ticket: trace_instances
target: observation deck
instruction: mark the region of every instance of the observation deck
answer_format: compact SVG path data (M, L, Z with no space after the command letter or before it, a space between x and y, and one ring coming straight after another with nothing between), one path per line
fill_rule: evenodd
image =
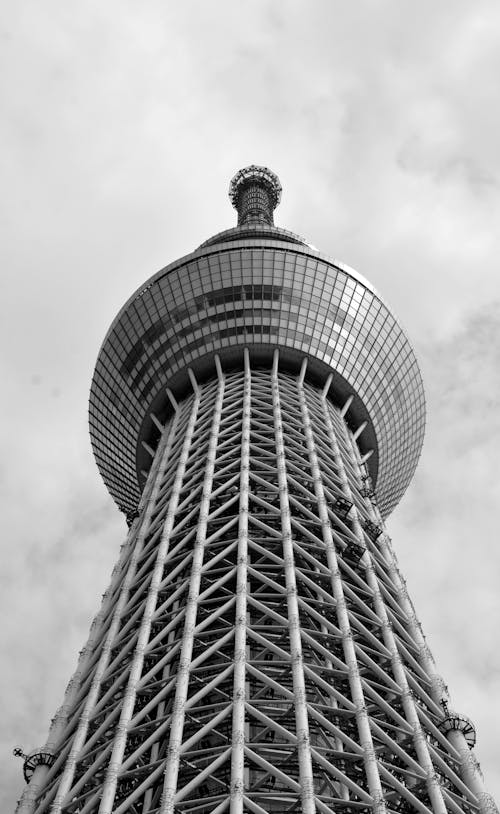
M230 184L230 198L238 213L238 226L213 236L192 253L166 266L138 289L115 317L99 352L90 393L90 433L96 461L107 488L120 507L129 512L137 507L160 431L172 412L170 394L179 401L190 389L189 367L200 381L215 375L215 354L226 371L241 366L245 347L254 364L270 365L275 348L280 349L280 367L298 372L304 357L308 357L308 380L323 387L332 373L328 396L339 408L348 405L345 418L353 431L363 428L356 439L362 455L368 455L367 464L382 515L387 516L405 492L416 467L423 440L425 417L424 393L418 365L409 342L397 320L369 282L351 268L316 251L300 237L273 224L273 211L281 196L280 180L266 168L252 166L239 171Z

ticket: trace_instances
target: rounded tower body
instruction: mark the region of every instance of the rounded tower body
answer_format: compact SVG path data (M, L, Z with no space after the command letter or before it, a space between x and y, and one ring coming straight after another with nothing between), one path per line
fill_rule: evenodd
M95 457L107 487L127 518L130 531L76 671L43 748L24 755L27 786L17 810L23 814L230 814L366 812L485 812L494 810L473 755L474 728L467 718L449 710L446 688L436 671L396 563L383 522L410 482L421 448L424 426L424 396L419 369L409 342L391 311L364 277L319 253L297 235L274 226L273 213L282 193L278 178L268 168L252 166L237 172L230 185L230 198L238 213L238 223L156 274L131 297L114 320L99 353L90 396L90 428Z

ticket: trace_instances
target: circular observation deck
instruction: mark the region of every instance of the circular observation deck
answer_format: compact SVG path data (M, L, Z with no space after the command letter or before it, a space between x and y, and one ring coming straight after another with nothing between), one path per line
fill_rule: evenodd
M353 396L345 419L354 430L366 421L366 427L357 439L362 454L374 450L367 462L382 514L386 517L404 493L414 472L423 442L425 411L423 388L418 365L410 344L397 320L370 284L354 270L319 253L296 235L273 225L272 212L282 190L276 177L265 168L251 167L237 173L230 187L231 200L238 210L238 226L215 235L190 254L165 267L141 286L122 308L109 329L98 356L90 393L90 430L95 459L107 487L120 507L131 512L137 507L151 460L147 447L154 447L159 433L156 423L166 421L172 408L166 392L167 386L179 400L191 389L188 367L200 381L215 374L215 353L226 370L242 365L244 347L248 348L252 365L270 365L275 348L280 348L280 368L298 371L304 357L308 358L307 378L321 387L333 373L328 397L341 407Z

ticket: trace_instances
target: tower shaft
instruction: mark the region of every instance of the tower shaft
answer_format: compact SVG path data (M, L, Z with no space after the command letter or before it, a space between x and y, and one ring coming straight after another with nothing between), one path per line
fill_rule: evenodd
M27 787L18 807L18 814L403 814L498 814L473 755L475 732L471 721L449 709L447 688L436 672L383 522L405 491L420 456L425 420L422 380L411 345L389 308L362 275L320 254L297 235L274 226L273 212L281 197L281 182L269 169L253 165L237 172L230 185L230 198L238 213L238 226L212 237L191 254L158 272L130 298L113 321L99 353L90 394L90 428L95 458L106 485L128 520L129 533L62 706L54 718L46 746L22 756Z
M164 427L139 512L130 532L61 713L56 717L51 738L55 761L37 768L18 811L24 814L157 814L239 814L243 812L411 812L472 812L489 808L461 729L443 730L443 692L398 571L354 436L339 408L332 404L326 391L308 380L307 358L296 375L281 369L278 351L270 368L252 364L246 351L242 369L223 369L217 358L218 375L201 384L192 377L192 393L177 403ZM463 782L464 759L473 782Z

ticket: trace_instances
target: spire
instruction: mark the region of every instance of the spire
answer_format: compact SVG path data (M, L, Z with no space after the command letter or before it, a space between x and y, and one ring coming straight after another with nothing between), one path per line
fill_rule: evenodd
M272 171L265 167L252 165L238 171L231 180L229 190L229 196L234 208L238 211L238 226L254 222L264 222L270 225L274 225L273 212L280 201L282 188L279 179Z

